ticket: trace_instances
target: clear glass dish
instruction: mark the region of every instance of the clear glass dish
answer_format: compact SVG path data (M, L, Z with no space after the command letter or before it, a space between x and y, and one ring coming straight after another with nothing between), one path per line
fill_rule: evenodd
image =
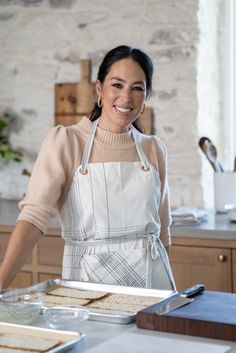
M83 322L89 318L89 314L90 314L89 310L84 308L65 307L59 306L54 306L52 307L44 307L43 310L43 315L47 322L48 322L50 327L58 329L69 330L79 330L82 322Z
M1 295L0 302L0 321L22 324L29 324L33 322L40 317L41 309L43 305L44 299L44 295L39 292L23 293L19 290L11 290Z

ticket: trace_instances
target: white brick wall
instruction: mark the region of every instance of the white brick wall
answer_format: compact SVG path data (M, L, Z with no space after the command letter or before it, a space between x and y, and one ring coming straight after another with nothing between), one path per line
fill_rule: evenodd
M150 54L154 61L155 71L153 84L154 92L148 104L153 107L155 116L155 131L164 141L168 149L169 177L172 207L183 206L203 207L206 203L202 183L202 158L197 146L199 137L197 87L197 69L199 46L198 11L199 0L99 0L63 0L0 0L0 111L10 110L17 116L19 128L11 133L11 140L14 146L24 150L24 160L20 163L13 162L5 167L0 161L0 193L2 197L19 199L23 196L27 182L27 177L20 175L23 168L31 170L42 140L54 122L54 83L59 82L76 82L80 81L79 60L85 57L93 58L93 80L95 80L97 69L105 52L116 45L127 44L142 48ZM206 0L204 7L218 6L217 2ZM214 115L219 113L214 111Z

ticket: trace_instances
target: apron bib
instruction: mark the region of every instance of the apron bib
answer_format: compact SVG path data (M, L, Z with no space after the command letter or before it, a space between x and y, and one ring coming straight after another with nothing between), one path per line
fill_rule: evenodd
M88 163L99 119L93 123L89 132L80 167L76 171L67 199L60 213L60 217L62 228L62 235L65 240L62 277L65 279L128 286L175 290L175 284L166 251L160 240L160 221L158 213L160 198L160 183L159 174L147 159L142 148L141 135L136 129L131 126L131 130L141 162L122 162Z

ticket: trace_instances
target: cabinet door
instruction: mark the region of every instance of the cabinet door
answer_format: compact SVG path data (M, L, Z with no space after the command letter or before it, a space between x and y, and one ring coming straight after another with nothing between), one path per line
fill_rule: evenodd
M232 262L233 274L232 279L233 277L233 292L236 293L236 249L233 249L232 252Z
M27 270L22 270L18 272L15 278L10 285L10 288L21 288L29 286L33 284L32 273L31 271ZM0 264L4 256L7 246L9 238L9 234L0 234ZM25 267L29 267L32 261L32 255L30 255L26 262L25 262L27 266Z
M12 283L11 282L10 288L24 288L32 285L33 283L32 277L32 273L30 272L24 271L20 271L16 276Z
M171 246L170 253L170 259L174 276L175 277L177 289L180 290L191 286L196 283L203 283L206 289L208 290L232 292L232 282L231 278L232 273L231 266L231 249L215 248L183 246L176 246Z

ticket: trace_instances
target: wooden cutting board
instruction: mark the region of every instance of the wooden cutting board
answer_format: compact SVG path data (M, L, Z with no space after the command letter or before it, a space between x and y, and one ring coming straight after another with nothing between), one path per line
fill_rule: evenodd
M55 84L55 125L61 124L62 125L67 126L78 123L82 117L89 114L93 107L97 97L96 94L95 83L91 81L91 59L84 59L80 61L81 81L78 83L61 83ZM153 109L150 107L146 107L144 112L142 115L140 120L146 134L153 134Z
M95 83L91 82L91 60L85 59L80 61L81 82L77 83L61 83L55 84L55 125L61 124L67 126L78 123L81 118L89 113L93 107L96 97Z
M227 340L236 341L236 294L211 291L204 291L203 293L196 296L192 302L165 315L161 316L155 313L157 308L162 304L160 303L155 304L137 313L136 325L140 328L175 333L212 338Z

